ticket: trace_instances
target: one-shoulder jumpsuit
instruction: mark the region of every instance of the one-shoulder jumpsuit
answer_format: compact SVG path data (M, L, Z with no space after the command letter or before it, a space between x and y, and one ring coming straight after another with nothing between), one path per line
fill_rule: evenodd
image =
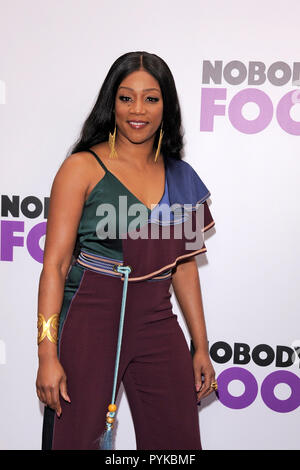
M125 389L134 425L137 449L195 449L201 450L198 409L191 353L182 330L172 309L170 288L173 270L180 259L207 251L205 246L191 252L181 250L177 240L175 252L170 251L170 240L156 241L148 250L150 240L123 240L119 237L108 239L99 239L99 223L105 220L105 213L99 210L99 204L107 203L119 209L119 196L126 196L127 205L141 202L120 180L109 171L96 153L89 149L106 173L93 189L84 205L78 231L81 252L71 265L65 283L63 301L60 314L58 341L58 355L67 377L67 389L72 403L67 403L61 398L62 415L58 418L54 410L45 405L43 425L42 449L94 450L98 448L99 438L105 426L107 407L111 398L123 284L123 276L114 269L114 265L130 265L133 270L129 276L120 360L117 379L117 392L122 381ZM165 161L166 176L164 193L159 204L170 200L173 185L172 174L176 176L176 171L169 171ZM205 230L214 224L205 201ZM120 225L120 215L116 216L117 229ZM153 214L145 205L147 217ZM128 216L127 225L133 217Z

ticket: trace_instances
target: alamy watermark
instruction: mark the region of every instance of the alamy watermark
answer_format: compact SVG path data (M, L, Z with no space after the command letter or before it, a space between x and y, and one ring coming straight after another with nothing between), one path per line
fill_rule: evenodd
M191 204L180 204L176 203L170 206L165 203L155 206L149 215L149 210L143 203L136 203L127 205L127 196L119 196L119 200L118 207L111 203L102 203L97 206L96 212L96 216L101 218L96 225L96 233L98 238L102 240L119 238L124 239L130 238L133 239L141 238L146 239L185 239L185 249L190 250L197 250L203 248L204 238L204 207L202 203L195 206Z

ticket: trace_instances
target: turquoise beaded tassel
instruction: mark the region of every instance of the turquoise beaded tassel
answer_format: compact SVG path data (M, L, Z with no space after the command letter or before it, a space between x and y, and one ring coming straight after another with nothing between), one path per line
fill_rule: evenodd
M120 318L119 328L117 349L115 365L113 388L112 397L111 402L108 407L108 412L106 415L106 428L100 437L99 450L113 450L113 425L115 418L116 411L117 407L115 403L115 398L117 381L118 371L123 329L125 310L128 280L128 276L132 269L130 266L116 266L116 271L120 272L125 274L123 290L122 299Z

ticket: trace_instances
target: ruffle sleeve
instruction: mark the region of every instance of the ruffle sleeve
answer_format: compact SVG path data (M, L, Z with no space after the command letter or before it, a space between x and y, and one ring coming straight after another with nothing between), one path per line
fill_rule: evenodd
M197 173L190 164L182 160L167 159L166 164L166 185L165 194L161 204L153 212L146 223L137 231L128 232L122 241L123 251L123 264L131 266L132 270L129 276L129 281L139 281L154 277L175 267L178 261L207 251L204 241L204 233L215 225L207 200L210 196L210 192Z

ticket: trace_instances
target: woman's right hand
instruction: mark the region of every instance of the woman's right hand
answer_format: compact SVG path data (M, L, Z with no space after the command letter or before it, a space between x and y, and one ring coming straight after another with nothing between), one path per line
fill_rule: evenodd
M56 411L58 418L62 412L60 402L60 393L64 400L71 402L67 392L67 378L63 368L60 363L58 357L54 355L39 357L39 365L36 382L36 389L39 400Z

